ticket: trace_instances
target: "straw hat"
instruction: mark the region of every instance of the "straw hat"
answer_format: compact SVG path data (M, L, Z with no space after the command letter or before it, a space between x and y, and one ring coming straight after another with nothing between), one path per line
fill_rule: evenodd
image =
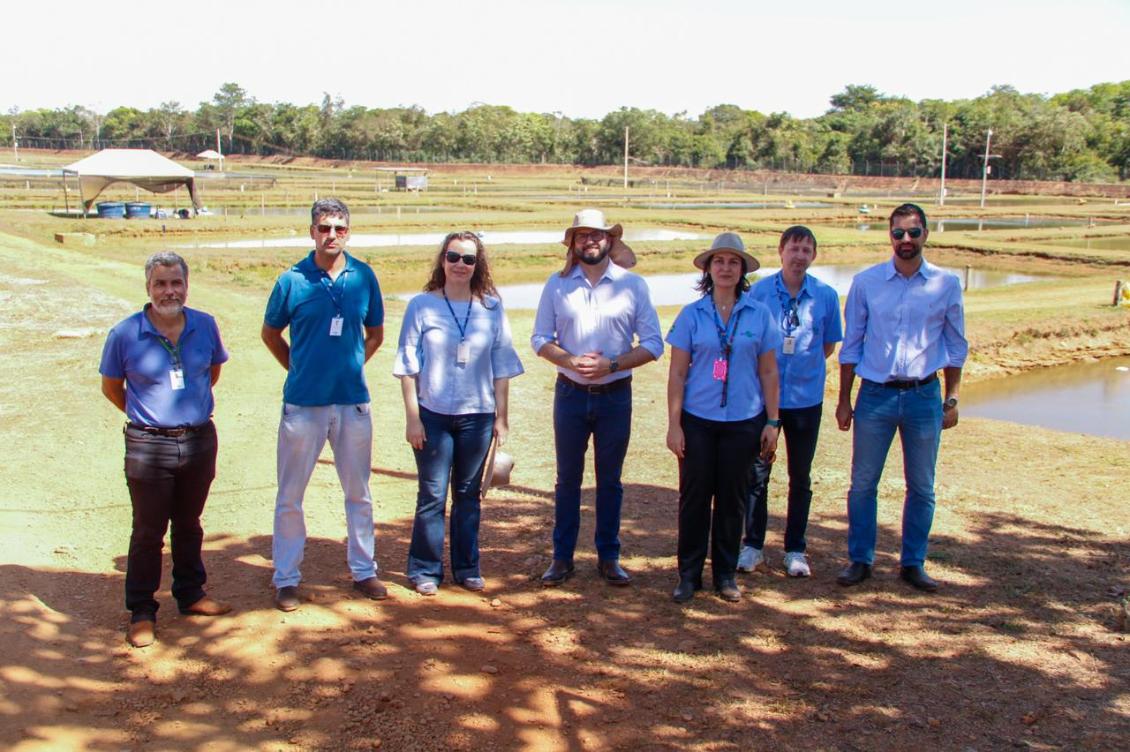
M609 256L613 263L623 268L631 268L636 265L636 256L630 247L622 241L623 229L620 224L608 225L603 212L597 209L584 209L575 214L572 226L566 229L562 243L569 249L564 272L568 272L572 268L574 260L572 252L573 235L577 229L595 229L607 232L612 240Z
M710 257L716 252L730 252L742 258L746 265L746 274L758 269L760 265L756 258L746 252L743 241L737 233L729 232L723 232L715 237L710 248L696 256L693 263L697 268L705 271L709 264Z
M497 439L492 438L491 443L485 463L480 488L480 499L485 499L489 488L510 485L510 475L514 465L513 458L507 453L498 449Z

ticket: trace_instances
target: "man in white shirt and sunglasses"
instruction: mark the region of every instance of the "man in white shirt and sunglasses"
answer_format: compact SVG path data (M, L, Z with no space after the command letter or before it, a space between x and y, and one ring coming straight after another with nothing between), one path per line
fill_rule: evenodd
M877 533L877 490L887 455L896 430L902 443L906 491L903 510L900 578L920 591L933 592L939 587L924 568L935 503L934 481L941 431L957 425L959 385L969 346L965 337L962 291L958 277L927 262L922 255L928 235L927 216L919 206L905 203L891 213L888 231L893 252L891 259L855 275L845 306L845 334L840 353L840 392L836 415L839 428L845 432L854 425L851 482L848 497L848 548L850 563L837 578L843 586L857 585L871 576ZM863 380L853 412L850 393L856 375ZM944 398L937 372L944 374Z

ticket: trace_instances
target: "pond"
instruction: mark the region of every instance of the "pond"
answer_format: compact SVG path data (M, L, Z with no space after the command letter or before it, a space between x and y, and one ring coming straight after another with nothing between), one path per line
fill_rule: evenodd
M1098 220L1051 217L1035 217L1028 215L985 218L930 219L928 223L931 232L939 233L947 231L972 231L1035 228L1056 228L1093 226L1102 222ZM885 218L876 218L870 221L856 223L856 229L860 231L885 231L889 225Z
M447 233L371 234L357 233L350 236L349 248L370 248L412 246L438 246ZM486 231L479 234L486 246L521 244L529 245L548 244L560 244L563 238L563 229L550 230ZM237 249L285 248L311 248L311 240L305 232L292 237L219 242L205 242L181 247ZM703 239L702 234L658 228L625 229L624 241L656 241L660 242Z
M649 286L654 306L684 305L697 299L700 295L694 288L701 277L697 272L670 274L643 275ZM848 293L853 276L871 265L817 265L808 270L810 274L833 287L842 297ZM498 288L508 310L536 309L544 283L531 284L502 285ZM972 270L970 276L970 289L979 289L1026 283L1048 278L1025 274L982 270ZM762 268L755 273L760 278L777 272L778 268ZM962 277L965 270L946 269Z
M994 419L1072 432L1130 440L1130 358L1114 358L1091 363L1081 363L1026 372L1011 377L962 386L960 414Z
M693 203L689 202L683 203L632 203L631 207L653 209L740 209L787 208L791 209L828 208L835 206L835 204L824 202L809 201L791 202L778 201L776 202L761 202Z
M1051 241L1043 241L1037 244L1041 246L1051 246L1097 250L1130 252L1130 236L1117 236L1113 237L1101 237L1078 239L1067 239Z

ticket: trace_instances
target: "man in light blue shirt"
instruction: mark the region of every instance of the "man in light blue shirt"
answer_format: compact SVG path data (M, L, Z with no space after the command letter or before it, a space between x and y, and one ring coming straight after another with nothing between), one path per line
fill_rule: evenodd
M939 585L925 573L924 564L935 504L934 489L935 467L941 432L958 424L957 407L962 368L968 354L960 283L957 277L926 262L921 254L929 233L925 213L918 205L904 204L893 210L889 224L893 256L889 261L865 270L854 277L845 309L846 331L840 354L841 382L836 416L840 430L850 430L854 420L852 473L848 501L850 565L839 575L838 582L846 587L858 584L871 576L877 530L877 490L888 451L896 430L900 433L904 459L904 474L907 488L904 505L900 577L918 589L933 593ZM863 380L854 411L851 406L851 391L856 374ZM936 371L943 370L945 385L944 402Z
M631 370L662 356L663 342L658 318L645 280L610 261L631 263L635 257L623 242L621 225L607 226L602 211L589 209L578 212L562 243L569 249L565 271L549 277L539 303L530 344L537 354L557 366L558 378L555 391L554 422L557 473L555 493L554 561L541 578L544 586L557 586L574 574L573 556L580 524L580 490L589 436L593 439L596 482L596 541L599 575L612 585L629 585L631 577L620 565L619 532L623 491L620 477L629 442L632 410Z
M757 282L751 289L751 297L767 306L779 336L776 352L780 393L780 417L786 445L789 482L783 564L789 576L806 577L811 574L806 555L806 531L812 497L811 468L816 449L822 415L827 360L842 337L839 298L834 289L807 273L817 254L817 241L810 228L794 225L783 232L779 242L780 271ZM754 462L746 514L745 534L737 568L741 572L751 572L762 562L768 515L768 490L772 463L757 457Z

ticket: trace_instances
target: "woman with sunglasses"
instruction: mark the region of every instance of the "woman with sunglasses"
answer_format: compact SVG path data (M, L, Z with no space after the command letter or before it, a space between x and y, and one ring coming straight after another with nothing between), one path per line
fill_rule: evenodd
M435 595L444 576L445 509L449 483L452 488L450 557L453 581L471 591L481 591L486 586L479 567L480 479L492 437L504 444L508 431L508 380L524 370L512 343L510 328L492 279L483 244L476 233L460 231L446 235L423 293L412 298L405 311L393 373L401 379L406 415L406 439L413 449L418 469L418 497L406 573L420 595Z
M751 285L745 276L759 267L757 260L746 251L739 235L728 232L716 236L710 249L699 254L693 264L703 272L698 286L703 298L681 309L666 338L671 350L667 393L669 420L666 444L679 460L678 564L679 581L672 598L679 603L689 601L702 586L702 575L709 545L714 589L726 601L740 601L742 593L735 580L752 464L756 455L771 463L775 454L780 424L778 412L778 375L775 352L779 336L768 309L747 293Z

